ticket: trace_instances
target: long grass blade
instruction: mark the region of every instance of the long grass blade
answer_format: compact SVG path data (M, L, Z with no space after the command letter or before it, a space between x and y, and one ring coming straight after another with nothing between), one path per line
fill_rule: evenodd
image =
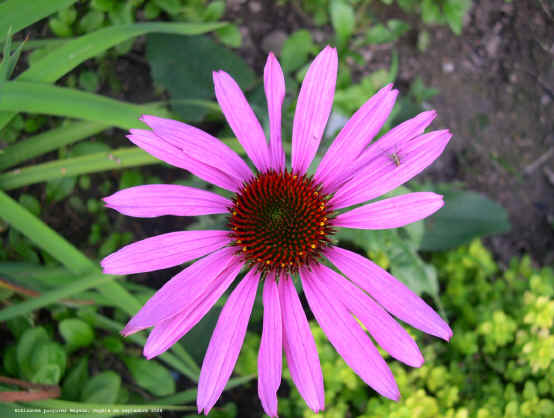
M20 81L39 81L52 83L86 60L93 57L118 44L138 36L153 32L186 35L197 35L218 29L228 24L223 22L215 23L180 23L158 22L148 22L106 27L67 42L62 46L36 62L27 70L18 77Z
M33 158L88 137L96 134L108 128L109 125L97 122L81 121L76 122L71 122L63 126L53 129L18 142L4 149L0 156L0 171L17 165L25 160Z
M97 264L93 262L57 233L0 190L0 216L4 221L30 239L33 243L47 252L78 276L92 274L99 272ZM113 281L106 281L98 289L101 293L130 315L134 315L140 308L140 302L119 284Z
M43 293L41 296L27 300L0 310L0 321L5 321L21 315L24 315L28 313L67 298L88 289L102 286L103 284L113 280L116 276L105 275L99 271L93 273L82 278L77 279L72 283L48 292Z
M158 106L138 105L127 103L99 95L62 87L39 83L11 81L5 83L0 94L0 110L22 112L47 114L89 120L126 129L136 128L141 126L138 118L145 113L149 113L159 116L169 116L168 112Z
M145 165L159 163L159 161L139 148L135 147L129 147L107 152L103 152L41 164L10 171L6 173L0 174L0 189L5 190L9 190L40 182L83 174Z
M52 14L57 11L68 7L78 0L5 0L0 5L0 41L4 40L9 28L12 27L12 33L15 33L24 28Z

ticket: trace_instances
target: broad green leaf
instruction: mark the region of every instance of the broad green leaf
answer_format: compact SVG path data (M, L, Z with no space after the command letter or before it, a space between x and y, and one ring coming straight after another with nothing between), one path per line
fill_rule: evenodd
M32 351L30 364L34 373L30 380L34 383L49 384L57 384L60 380L66 368L67 358L66 354L61 345L54 341L42 342L42 340Z
M76 318L71 318L63 320L59 323L58 328L68 347L68 349L72 350L83 347L89 346L94 340L94 330L85 322Z
M175 381L167 369L155 361L134 357L125 357L124 361L132 376L137 385L156 396L167 396L173 394L175 391Z
M81 399L84 402L89 403L112 404L116 401L121 384L121 379L119 375L112 371L104 371L94 376L86 382L82 390Z
M351 36L355 28L355 18L354 11L351 5L342 0L331 0L330 7L331 22L336 33L337 43L340 49L342 49L346 47Z
M0 111L10 111L47 114L68 117L79 118L111 125L125 129L136 128L142 126L138 119L143 113L150 113L160 116L168 116L167 112L155 106L143 106L131 104L102 96L62 87L53 86L41 83L11 81L4 84L0 101Z
M219 40L224 44L230 47L235 48L239 48L242 43L242 36L238 26L234 24L231 24L216 30L216 35Z
M471 241L474 238L503 233L509 231L511 227L506 210L499 204L478 193L467 191L453 191L444 193L445 206L436 213L425 220L426 229L421 246L422 250L436 251L450 249Z
M80 398L82 388L89 379L88 368L88 357L80 357L76 365L72 368L64 379L62 389L64 399L71 400L76 400Z
M12 32L15 33L22 29L59 10L66 8L78 0L34 0L30 1L14 0L5 0L0 5L0 41L4 40L9 28L12 28Z
M138 36L153 32L186 35L196 35L208 32L228 25L222 22L216 23L180 23L158 22L148 22L125 25L110 26L67 42L62 46L42 59L33 64L29 69L20 75L21 80L31 81L54 82L83 62L118 44ZM178 50L182 49L180 44Z
M51 363L43 363L38 366L37 371L33 375L30 380L32 383L53 385L57 384L60 380L62 376L62 371L59 365ZM41 347L43 352L48 347ZM63 349L61 352L63 353Z
M218 44L205 36L197 36L191 37L175 35L153 34L147 37L147 56L155 83L167 89L171 97L172 110L185 121L199 121L206 115L207 108L182 102L183 99L207 99L214 96L212 75L212 71L223 70L230 74L245 91L255 84L256 76L243 59L228 49Z
M281 65L283 66L283 70L288 73L294 72L307 63L310 54L315 51L316 47L312 40L311 34L308 30L302 29L291 34L284 42L281 53Z
M417 294L427 293L438 300L438 283L436 271L432 266L426 265L413 248L407 242L396 235L392 235L395 237L394 241L387 250L387 254L389 258L391 273Z
M36 165L11 171L0 175L0 189L8 190L39 182L63 178L73 177L77 175L144 165L158 163L159 161L139 148L135 147L131 147L107 152L103 152Z
M16 354L18 366L22 377L29 380L34 374L31 354L36 347L49 341L49 337L46 331L43 327L34 327L36 328L31 328L24 332L17 344Z
M96 134L108 128L110 125L96 122L83 121L81 122L70 122L58 128L53 129L18 142L4 149L0 156L0 170L4 170L8 168L16 165L28 159L35 157Z

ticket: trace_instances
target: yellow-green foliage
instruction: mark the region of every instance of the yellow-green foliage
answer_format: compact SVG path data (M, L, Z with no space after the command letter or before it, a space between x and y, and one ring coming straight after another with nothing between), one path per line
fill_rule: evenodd
M478 240L469 245L434 257L432 262L438 270L443 291L441 298L454 333L450 344L414 331L426 363L419 369L410 368L388 357L387 359L396 378L402 397L398 403L378 396L358 378L336 353L316 323L312 324L312 330L317 343L325 381L326 407L322 417L405 418L447 417L454 418L530 417L551 417L554 409L554 337L552 333L554 313L554 272L546 267L539 271L533 268L528 257L513 261L502 275L491 256ZM280 397L279 412L282 417L314 417L294 388L286 399ZM249 337L242 353L256 352L259 339ZM255 355L248 356L250 367L255 368ZM285 381L293 388L288 371L284 370Z

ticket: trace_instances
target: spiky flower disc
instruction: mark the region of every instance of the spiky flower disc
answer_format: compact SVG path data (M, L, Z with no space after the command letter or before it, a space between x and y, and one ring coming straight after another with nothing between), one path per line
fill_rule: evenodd
M332 213L327 202L328 197L320 192L321 187L310 177L294 174L288 171L280 172L271 170L253 178L244 185L234 198L229 224L235 244L239 249L246 262L256 266L258 270L278 272L285 271L297 271L299 267L318 259L322 249L329 243L329 237L333 232L330 223Z

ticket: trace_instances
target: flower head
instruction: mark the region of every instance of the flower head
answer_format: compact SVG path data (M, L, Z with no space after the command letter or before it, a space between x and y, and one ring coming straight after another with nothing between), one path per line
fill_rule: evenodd
M293 382L310 408L316 412L324 408L323 380L316 347L293 281L298 275L312 312L338 353L367 384L384 396L397 400L400 395L392 373L356 317L380 346L394 358L416 368L423 364L423 357L411 336L394 320L391 314L420 330L447 340L453 333L436 312L398 280L366 258L334 245L332 237L337 227L369 229L396 228L427 217L443 206L442 196L432 193L410 193L347 209L386 194L415 176L440 156L451 136L447 130L423 132L436 116L434 111L424 112L398 126L372 143L391 111L398 93L389 84L367 101L344 126L323 157L313 176L307 174L321 141L333 101L338 61L335 48L326 47L311 64L301 87L293 123L291 164L288 170L281 141L281 109L285 91L283 72L274 54L269 55L263 76L269 115L270 142L236 82L222 70L213 74L216 96L228 123L254 166L253 171L234 151L207 133L183 123L146 115L141 118L152 130L132 129L128 139L154 156L235 194L232 200L205 190L175 185L145 185L122 190L104 199L108 206L128 216L153 217L165 215L190 216L228 214L228 227L224 230L170 232L131 244L102 260L105 273L128 274L157 270L199 259L168 281L125 326L124 336L154 326L143 349L147 359L163 353L192 328L206 314L244 268L247 272L231 293L221 313L204 358L198 388L197 409L207 414L217 401L234 368L245 335L258 284L263 281L263 328L258 361L258 393L266 414L277 417L277 393L281 380L283 349ZM337 270L323 265L327 259Z

